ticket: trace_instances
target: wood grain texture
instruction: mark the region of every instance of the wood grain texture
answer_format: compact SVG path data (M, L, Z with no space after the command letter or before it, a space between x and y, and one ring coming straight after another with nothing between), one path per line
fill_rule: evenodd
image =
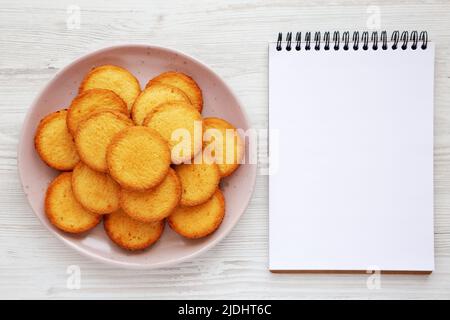
M436 42L435 111L435 235L436 271L428 276L406 275L382 275L380 290L368 290L366 283L369 275L335 274L272 274L267 269L268 204L267 199L268 177L258 176L255 194L248 209L237 226L225 240L201 257L174 267L147 271L132 271L113 268L90 260L67 248L42 227L28 205L19 182L17 170L17 147L22 121L32 100L57 71L77 57L100 47L126 42L158 44L181 50L205 62L227 81L241 99L254 127L267 128L267 41L273 41L278 31L366 30L367 10L372 1L327 1L323 0L287 1L172 1L103 1L99 0L61 1L43 0L39 1L3 0L0 11L0 158L0 298L161 298L263 298L349 298L362 299L385 298L450 298L450 16L450 3L444 0L428 1L399 0L377 1L381 12L381 30L428 30L431 40ZM79 265L81 269L81 290L69 290L66 286L67 277L66 270L69 265ZM68 5L78 5L81 10L81 24L79 29L68 29L66 22Z

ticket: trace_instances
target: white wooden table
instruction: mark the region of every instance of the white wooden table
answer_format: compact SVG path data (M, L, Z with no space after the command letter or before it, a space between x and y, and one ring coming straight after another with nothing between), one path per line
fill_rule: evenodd
M376 8L368 1L327 1L323 0L285 1L219 1L211 2L195 0L173 1L105 1L97 0L41 1L1 0L0 12L0 298L245 298L450 298L450 2L445 0L413 1L379 0ZM435 236L436 270L431 276L395 275L382 275L380 289L369 289L367 283L368 275L271 274L267 269L268 227L267 177L259 176L253 199L248 209L233 232L215 248L195 260L170 268L145 271L122 270L91 261L66 247L41 226L28 205L18 179L16 150L23 119L32 100L57 71L77 57L98 48L113 44L131 42L163 45L183 51L205 62L228 82L241 99L254 127L264 129L267 125L267 42L274 40L278 31L366 30L374 25L383 30L428 30L431 40L437 43L435 87ZM67 288L68 265L78 265L81 269L81 288L77 290ZM76 13L80 13L79 29Z

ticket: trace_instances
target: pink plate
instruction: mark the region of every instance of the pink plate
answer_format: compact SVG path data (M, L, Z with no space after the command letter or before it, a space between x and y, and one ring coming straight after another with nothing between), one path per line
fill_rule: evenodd
M223 223L217 231L208 237L197 240L187 240L178 235L167 226L161 239L149 249L138 253L127 252L114 245L107 237L101 224L86 234L76 236L64 233L52 226L46 218L43 204L48 183L59 173L43 164L34 148L34 134L40 120L49 113L68 106L77 93L79 85L86 73L93 67L105 64L119 65L131 71L138 79L143 88L148 80L162 72L170 70L181 71L193 77L202 89L204 102L203 115L220 117L245 130L249 129L249 122L237 98L223 80L204 64L185 54L169 49L155 46L137 45L122 45L103 49L81 57L60 71L46 86L33 103L24 121L18 153L18 165L22 185L33 211L50 232L69 246L83 254L99 261L128 268L154 268L172 265L191 258L211 248L227 235L236 224L248 205L255 185L256 175L256 164L243 164L235 173L222 182L222 188L226 201L226 213Z

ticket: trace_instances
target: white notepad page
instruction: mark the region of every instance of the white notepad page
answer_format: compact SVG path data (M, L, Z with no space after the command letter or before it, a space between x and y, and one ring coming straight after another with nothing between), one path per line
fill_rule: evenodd
M426 50L419 49L357 50L305 50L277 51L275 42L269 45L269 130L278 130L279 139L270 139L269 148L271 159L277 167L269 178L269 223L270 245L269 269L275 271L289 270L358 271L371 270L400 271L432 271L434 266L433 203L433 111L434 45L430 42Z

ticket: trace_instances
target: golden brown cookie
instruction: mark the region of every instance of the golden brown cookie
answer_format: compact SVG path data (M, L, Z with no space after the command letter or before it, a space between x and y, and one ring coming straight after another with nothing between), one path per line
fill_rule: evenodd
M119 209L120 186L109 175L91 169L86 165L81 162L80 161L74 169L72 176L72 189L75 197L82 206L91 211L98 214L105 214L110 213Z
M146 87L148 87L154 83L158 82L176 87L184 92L188 97L192 105L200 112L202 111L203 105L202 91L194 80L190 77L180 72L170 71L169 72L165 72L152 79L147 83Z
M79 157L76 150L73 138L69 132L66 124L67 110L64 109L50 114L43 118L39 124L35 136L35 147L39 155L44 162L51 167L63 171L72 170L79 161Z
M204 134L205 139L204 144L204 153L212 156L217 164L218 165L221 177L225 177L230 175L237 169L244 154L244 145L235 127L223 119L211 117L212 118L205 118L203 122Z
M190 100L186 94L178 88L160 83L154 83L146 88L138 97L133 105L131 112L132 118L134 122L138 125L142 125L145 118L152 109L157 106L163 103L181 101L190 104Z
M114 243L123 248L131 251L144 249L152 245L159 239L162 234L164 229L165 221L163 220L151 223L146 223L135 220L119 209L119 210L104 216L104 228L108 236Z
M202 150L202 118L199 112L189 104L182 102L168 102L160 105L152 109L144 121L144 125L157 131L168 143L171 150L171 157L172 163L178 164L188 162L197 154Z
M104 89L91 89L85 91L77 96L72 102L67 115L67 125L72 135L74 136L76 132L79 123L85 119L94 112L109 110L113 110L128 115L128 109L126 103L116 94L113 91Z
M122 189L120 196L120 205L124 212L134 219L144 222L153 222L161 220L167 217L177 206L181 198L181 186L178 177L173 169L169 169L169 172L161 183L148 191L139 192Z
M154 130L146 127L138 126L127 128L118 133L114 138L108 148L107 155L107 161L110 175L124 188L133 190L144 191L156 186L163 180L168 172L170 164L170 151L168 146L164 139Z
M204 237L214 232L220 226L225 214L225 202L221 191L217 189L213 196L206 202L200 205L187 207L183 206L180 206L169 216L168 221L170 226L174 231L183 236L188 238L195 239Z
M175 167L175 170L180 180L182 188L182 195L180 204L184 206L195 206L205 202L212 196L218 187L220 180L220 175L218 167L215 163L208 163L204 161L201 163L195 163L195 161L191 164L183 164Z
M107 148L114 136L120 131L125 128L133 125L132 121L126 116L116 111L102 111L90 115L87 119L81 122L78 127L75 137L75 144L81 160L91 168L100 172L107 172L106 154Z
M127 70L121 67L113 65L102 65L91 70L85 77L80 86L79 91L81 93L87 90L97 88L111 90L121 97L123 101L127 104L129 110L137 97L141 91L139 81Z
M64 172L55 178L48 187L45 200L45 211L48 218L51 223L58 228L66 232L73 233L79 233L84 232L96 226L100 222L101 218L100 216L85 209L75 198L72 191L72 185L71 181L72 177L72 172Z

